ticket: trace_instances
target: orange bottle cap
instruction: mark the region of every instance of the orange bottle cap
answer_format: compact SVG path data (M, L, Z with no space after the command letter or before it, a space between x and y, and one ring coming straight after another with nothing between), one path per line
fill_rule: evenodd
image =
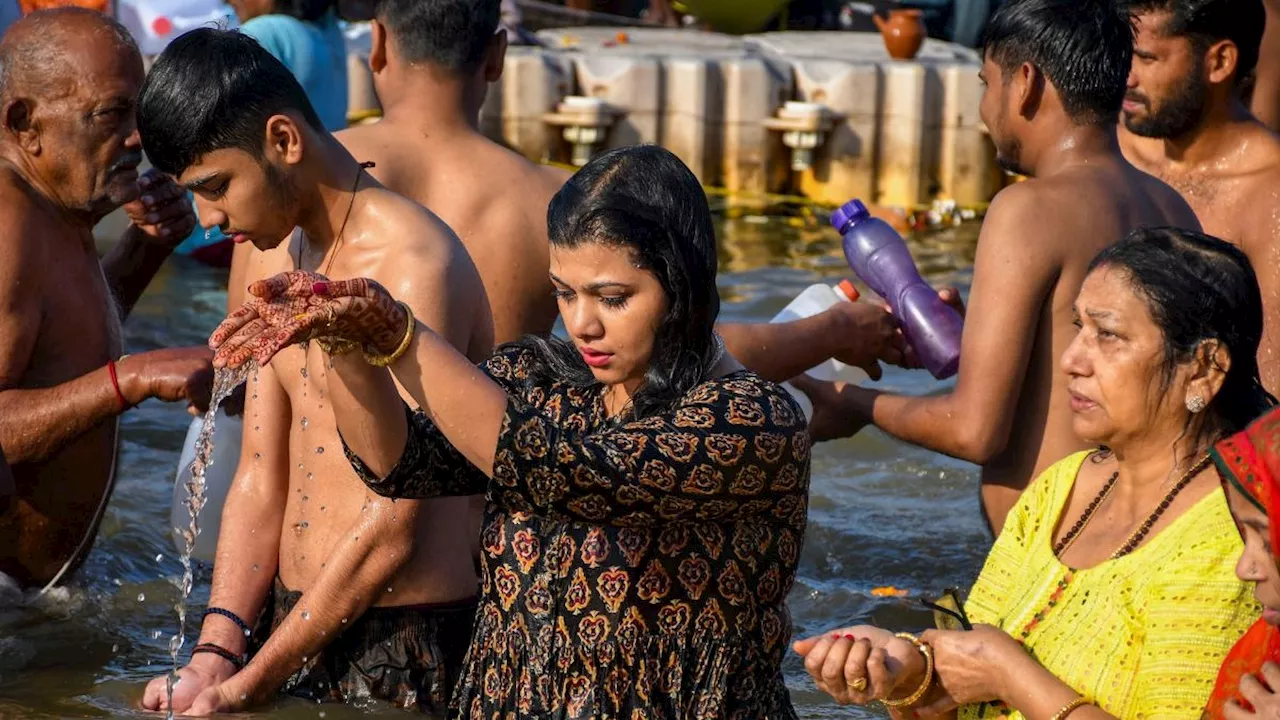
M849 279L844 279L837 286L840 291L851 301L856 301L860 298L860 293Z

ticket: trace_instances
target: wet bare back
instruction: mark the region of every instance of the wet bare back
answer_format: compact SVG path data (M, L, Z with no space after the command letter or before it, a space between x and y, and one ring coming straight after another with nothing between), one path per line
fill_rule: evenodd
M983 465L983 508L997 530L1027 484L1053 463L1085 446L1073 433L1066 375L1060 368L1060 357L1074 336L1072 307L1091 260L1098 252L1139 226L1168 225L1198 229L1194 215L1174 190L1117 158L1105 158L1008 187L997 196L985 219L975 265L974 292L971 296L962 358L976 355L996 373L999 363L1027 363L1022 388L1007 388L1019 396L1005 449ZM972 321L990 311L1006 320L977 324ZM1014 351L1022 332L1034 340L1024 351Z
M0 165L0 211L5 217L0 252L0 389L35 389L55 387L98 369L121 353L119 312L108 290L90 232L69 225L7 165ZM72 558L84 539L97 530L93 526L112 477L117 423L112 419L72 441L43 461L12 464L17 493L0 514L0 570L24 585L44 585ZM5 448L11 457L18 455L18 448Z
M1264 334L1258 357L1264 387L1274 394L1280 391L1280 222L1280 137L1250 118L1237 120L1229 135L1235 144L1213 161L1191 166L1171 162L1165 156L1163 141L1121 134L1126 156L1138 167L1163 180L1178 191L1191 206L1206 233L1237 245L1250 259L1258 279L1264 307Z
M259 425L270 420L259 413L287 418L287 457L267 457L267 451L280 452L280 437L257 459L242 456L241 463L266 462L287 470L288 485L279 550L279 576L289 589L307 591L343 544L358 542L372 503L388 502L371 494L354 474L344 456L328 400L328 359L313 342L308 348L294 346L279 353L258 380L269 375L279 390L261 389L251 381L246 405L244 454L257 453L249 436L256 432L281 433ZM370 277L384 284L392 294L409 302L421 320L449 338L465 338L462 347L476 361L486 357L492 345L492 328L485 295L474 267L450 229L422 208L366 179L339 248L323 260L312 250L305 251L302 269L321 271L333 279ZM385 606L452 601L475 593L466 498L447 498L419 503L398 503L403 509L397 522L417 522L413 554L386 588L379 588L374 605ZM252 253L247 270L247 282L298 268L300 232L272 251Z

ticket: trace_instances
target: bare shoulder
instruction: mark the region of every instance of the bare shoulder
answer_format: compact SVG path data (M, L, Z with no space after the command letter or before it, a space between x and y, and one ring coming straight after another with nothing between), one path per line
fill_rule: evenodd
M366 273L389 287L400 285L402 289L423 292L415 286L445 283L439 290L458 291L457 283L479 285L478 275L469 255L452 229L435 214L420 204L384 188L374 188L370 192L377 193L370 200L362 234L366 251L360 255Z
M57 245L49 242L49 234L57 231L57 220L50 215L50 209L39 202L27 182L7 165L0 165L0 282L7 286L22 282L24 293L31 293L30 283L42 274L46 248Z

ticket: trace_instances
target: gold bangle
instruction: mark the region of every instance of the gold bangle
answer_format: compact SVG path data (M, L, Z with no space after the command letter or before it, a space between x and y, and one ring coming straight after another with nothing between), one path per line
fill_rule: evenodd
M1064 720L1073 712L1079 708L1092 703L1082 695L1066 705L1053 716L1051 720Z
M910 706L920 701L932 686L934 678L934 660L931 646L920 641L916 636L906 633L898 633L894 637L911 641L924 656L926 661L925 677L918 689L908 697L898 700L885 699L881 701L886 707L895 708Z
M367 349L362 350L365 361L377 367L387 367L403 356L411 345L416 327L416 320L410 307L401 300L396 303L403 309L407 316L405 333L396 349L388 355L379 355L370 353Z

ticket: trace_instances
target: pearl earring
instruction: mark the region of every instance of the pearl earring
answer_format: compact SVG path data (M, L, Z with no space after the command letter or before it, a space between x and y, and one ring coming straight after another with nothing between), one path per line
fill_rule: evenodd
M1203 411L1206 406L1205 400L1198 395L1188 397L1185 402L1186 407L1192 414L1197 414Z

